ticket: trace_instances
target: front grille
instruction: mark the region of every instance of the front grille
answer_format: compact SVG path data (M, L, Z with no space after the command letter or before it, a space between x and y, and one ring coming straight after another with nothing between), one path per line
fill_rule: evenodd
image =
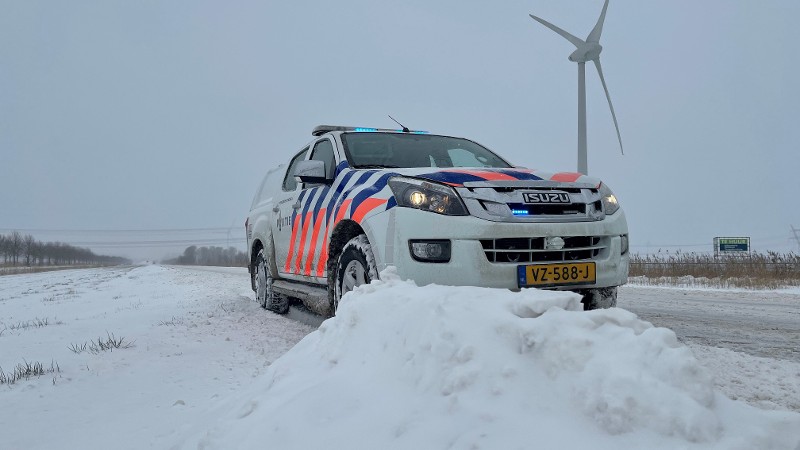
M554 186L544 185L516 186L482 186L458 188L471 215L495 222L511 222L526 223L599 221L604 217L601 198L597 188L587 187L564 186L559 184Z
M480 241L488 261L494 263L509 263L513 264L524 263L551 262L567 262L592 260L598 257L601 251L607 247L606 238L595 236L576 236L572 237L563 237L564 246L561 250L545 249L545 237L522 238L487 239Z

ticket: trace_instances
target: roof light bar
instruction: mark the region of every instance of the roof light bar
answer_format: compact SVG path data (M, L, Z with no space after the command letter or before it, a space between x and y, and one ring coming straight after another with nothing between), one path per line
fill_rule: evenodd
M314 136L320 136L326 133L336 131L366 132L392 132L403 133L403 130L362 127L335 126L329 125L319 125L313 129L312 134ZM412 130L408 132L414 134L428 134L427 131Z

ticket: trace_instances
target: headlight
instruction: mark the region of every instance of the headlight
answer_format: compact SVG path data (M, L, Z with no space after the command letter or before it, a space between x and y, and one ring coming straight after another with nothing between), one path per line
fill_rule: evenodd
M398 206L414 208L446 215L468 215L465 205L453 188L444 185L432 183L412 178L397 177L390 179L388 183L396 199Z
M603 207L606 215L610 215L618 211L620 207L617 199L609 187L602 182L599 188L599 192L602 198Z

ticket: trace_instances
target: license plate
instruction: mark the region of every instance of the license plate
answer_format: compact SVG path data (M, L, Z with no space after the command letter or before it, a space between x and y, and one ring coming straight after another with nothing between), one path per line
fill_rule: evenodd
M587 284L594 284L596 281L596 267L594 262L589 262L585 263L538 264L534 265L522 265L518 266L518 281L520 287L545 286L553 286Z

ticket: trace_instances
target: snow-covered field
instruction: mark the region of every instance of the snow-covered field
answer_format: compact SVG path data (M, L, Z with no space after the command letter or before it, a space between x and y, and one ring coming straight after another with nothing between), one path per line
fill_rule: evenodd
M146 266L135 268L92 269L0 277L0 368L10 375L17 364L39 362L53 373L0 385L0 448L19 449L82 448L149 448L396 449L631 448L800 449L800 361L789 351L730 346L695 338L692 332L679 332L682 345L671 330L651 326L623 308L642 308L641 315L655 322L670 315L656 309L672 305L706 321L713 316L713 306L698 315L696 305L681 306L682 291L630 287L622 290L619 309L578 313L578 299L570 294L529 290L522 293L486 289L433 286L418 287L383 273L383 281L361 288L343 300L338 316L317 329L262 310L252 301L246 270ZM122 345L112 351L97 348L111 338ZM800 296L785 301L796 312ZM748 303L747 293L740 293L739 302Z

